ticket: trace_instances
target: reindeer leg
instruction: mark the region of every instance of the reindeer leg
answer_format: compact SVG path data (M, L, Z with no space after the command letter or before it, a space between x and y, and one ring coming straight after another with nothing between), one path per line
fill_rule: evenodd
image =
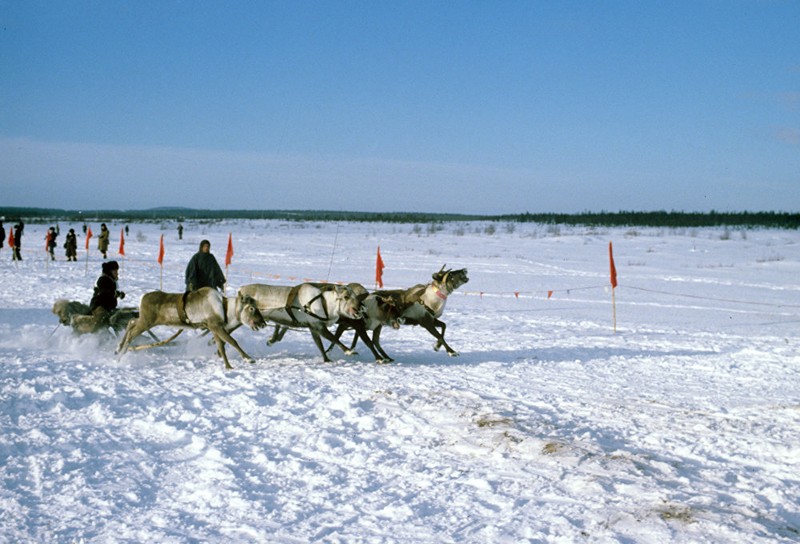
M268 347L275 344L275 343L280 342L283 338L289 327L283 327L280 325L276 324L274 330L273 334L267 342Z
M349 325L345 323L340 319L337 325L337 328L334 334L335 339L339 340L341 336L349 327ZM333 341L326 351L331 352L336 345L336 341ZM351 345L351 350L355 345L355 338L352 347Z
M144 323L140 317L129 322L122 340L118 346L116 352L121 355L127 352L133 339L134 339L151 328Z
M130 341L129 336L130 331L135 325L136 320L131 320L126 327L126 329L115 351L116 354L123 354L127 351L127 347Z
M351 351L355 354L356 354L355 348L357 344L359 336L358 334L354 334L353 339L351 343L350 350Z
M458 356L459 354L448 345L445 340L442 333L439 332L435 325L438 320L430 320L426 319L419 322L419 324L438 340L434 347L437 351L439 347L444 346L449 356ZM443 325L443 322L438 322Z
M311 329L311 334L314 341L323 357L324 362L333 362L328 356L326 350L325 350L319 333L313 329ZM329 334L330 334L328 330L323 328Z
M236 349L244 360L250 363L254 363L254 359L250 356L241 348L236 340L227 332L222 324L214 324L209 326L209 328L213 334L226 342ZM223 358L226 362L226 368L231 368L224 353L225 353L223 345L222 352Z
M316 330L318 337L320 336L330 341L334 342L335 345L339 346L346 355L355 355L356 353L348 348L331 333L326 327L321 327Z
M383 326L379 325L373 332L372 338L372 342L376 349L382 356L382 362L390 362L394 361L382 348L379 341L381 331Z
M360 337L364 343L371 351L377 363L382 363L385 359L385 354L381 354L376 348L373 339L370 339L365 325L363 321L359 320L355 328L356 334L354 340L354 345L356 340Z
M226 354L224 342L217 333L213 333L214 339L217 345L217 353L223 360L225 364L225 370L233 370L232 364L230 364Z
M444 340L444 336L446 327L445 323L435 318L433 326L435 327L440 326L441 328L441 334L440 332L441 339L439 339L434 347L434 350L437 351L445 344ZM448 350L448 354L449 352L451 350Z

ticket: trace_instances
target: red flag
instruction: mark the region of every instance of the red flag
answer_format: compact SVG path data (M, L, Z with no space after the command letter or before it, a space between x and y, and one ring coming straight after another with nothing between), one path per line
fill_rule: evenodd
M226 255L225 262L227 268L230 264L232 260L234 253L232 242L232 237L231 233L229 233L229 237Z
M164 247L164 242L163 235L162 233L160 240L160 246L158 256L158 263L163 266L163 260L165 252Z
M609 248L610 270L610 280L612 288L616 288L618 284L617 281L617 275L613 255L612 243L609 241Z
M13 227L9 229L9 234L8 243L9 247L13 248L15 245L15 241L13 231Z
M124 229L125 228L121 229L120 240L119 250L118 251L119 255L125 256L124 243L125 245L124 234Z
M379 287L383 287L382 274L385 266L380 253L380 249L379 245L377 250L376 267L376 283Z
M48 229L45 239L46 242L45 247L45 252L49 252L49 249L51 237L51 233Z
M88 231L86 236L85 249L88 250L89 248L89 246L90 240L93 235L90 227L89 226Z

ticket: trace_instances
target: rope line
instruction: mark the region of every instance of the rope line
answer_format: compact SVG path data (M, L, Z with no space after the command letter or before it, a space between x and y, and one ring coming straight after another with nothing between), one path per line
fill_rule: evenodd
M678 296L688 298L713 301L764 306L780 308L800 308L800 305L795 304L773 303L749 301L716 297L711 297L682 293L671 292L632 286L624 286L620 285L619 287L624 287L628 289L671 296Z
M551 299L557 294L569 294L573 292L600 289L607 290L611 285L604 284L536 291L517 290L513 291L485 291L463 290L456 291L453 295L474 296L500 298L520 298ZM683 298L775 308L800 308L800 304L775 303L707 296L620 284L618 288L636 291ZM343 285L351 282L322 280L305 277L265 273L248 269L236 270L235 264L231 268L234 275L239 277L260 278L289 282L314 283L332 283ZM121 264L143 263L153 268L175 268L172 266L160 267L154 259L130 258L126 256L116 257ZM334 252L337 241L335 237L334 242ZM329 264L328 276L332 267ZM403 289L408 286L394 288ZM97 259L98 263L103 262Z

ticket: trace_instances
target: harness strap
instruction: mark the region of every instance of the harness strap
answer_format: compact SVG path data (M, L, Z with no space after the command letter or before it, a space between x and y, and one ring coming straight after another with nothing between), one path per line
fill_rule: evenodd
M323 295L325 290L330 290L328 289L323 290L321 289L319 294L312 298L309 302L305 304L303 308L304 312L313 317L320 320L325 321L329 320L329 315L327 310L327 306L324 304L324 300ZM325 317L321 317L312 312L310 309L311 304L319 299L323 299L323 309L325 313Z
M318 294L301 307L293 306L293 303L303 284L292 287L289 294L285 308L292 322L299 325L300 323L293 314L292 310L298 310L303 312L312 317L321 321L329 321L329 315L323 296L325 292L333 289L333 286L329 285L315 285L320 291ZM322 299L325 316L320 316L311 311L310 307L317 299Z
M289 317L293 323L299 323L292 311L293 307L292 305L294 300L297 296L302 285L302 284L292 287L287 297L286 303L284 307ZM299 310L300 308L294 308Z
M189 292L184 292L181 297L177 298L177 309L179 320L183 323L188 324L189 326L190 322L186 313L185 308L186 300Z

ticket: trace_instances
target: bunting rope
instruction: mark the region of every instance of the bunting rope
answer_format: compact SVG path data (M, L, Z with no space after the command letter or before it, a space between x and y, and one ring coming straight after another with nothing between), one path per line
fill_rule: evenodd
M581 291L613 289L612 285L604 283L599 285L588 285L547 290L482 291L470 290L460 290L453 293L454 295L502 298L549 300L557 295L570 294ZM772 308L800 308L800 304L777 303L717 297L657 289L621 284L616 287L630 290L667 296L734 304L758 306ZM344 285L352 282L323 280L300 276L273 274L247 269L236 270L234 266L234 274L239 277L249 277L251 281L261 278L273 281L291 283L329 283ZM156 259L131 259L126 256L124 247L124 234L120 232L120 248L118 253L130 263L143 263L149 266L159 266L163 285L164 257L164 242L162 233L159 242L159 249ZM85 237L86 267L88 272L90 239L94 236L90 227ZM228 249L225 260L226 270L230 266L233 253L231 234L229 234ZM338 224L331 259L328 268L329 277L338 239ZM609 254L612 263L611 274L612 281L616 279L616 271L613 266L613 257ZM404 289L409 286L387 287L387 289ZM9 245L13 244L13 230L9 237ZM378 249L378 258L380 265L384 264L380 258L380 249ZM46 259L46 266L49 266L49 259ZM167 266L168 272L173 267Z
M458 290L450 296L472 296L492 298L507 298L545 300L554 299L559 295L569 295L574 292L611 289L609 284L589 285L546 290L481 291L477 290ZM617 288L668 296L688 298L699 300L777 308L800 308L800 304L775 303L707 296L688 293L647 288L620 283ZM253 281L260 279L288 283L296 282L305 283L331 283L339 285L345 285L351 281L332 281L300 276L267 273L249 269L237 269L232 263L231 268L232 276L245 277ZM152 267L162 268L155 259L135 259L126 256L125 260L128 264L135 263L142 263ZM385 289L404 289L410 286L386 286ZM169 273L172 268L164 263L163 269Z
M622 285L621 287L632 290L672 296L712 301L763 306L781 308L800 308L800 305L795 304L773 303L750 301L705 296L665 291L639 287Z

